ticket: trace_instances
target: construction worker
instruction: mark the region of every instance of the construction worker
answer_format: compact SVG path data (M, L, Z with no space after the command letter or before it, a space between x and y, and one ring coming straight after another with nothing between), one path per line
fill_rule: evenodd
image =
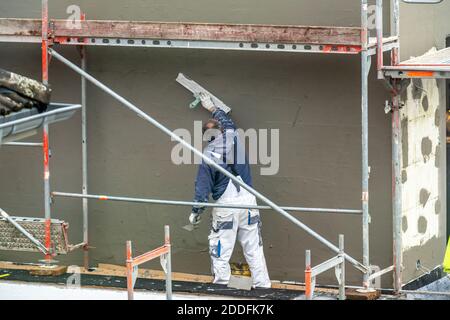
M212 228L209 238L209 247L215 284L228 284L231 274L231 269L229 263L234 247L237 238L242 246L245 258L250 268L254 288L270 288L271 284L263 251L263 246L261 234L261 219L258 209L242 209L214 208L212 214ZM207 137L208 145L205 150L204 154L222 167L247 184L252 186L252 181L249 163L243 147L239 141L235 125L223 110L216 108L209 95L202 93L200 99L203 107L212 113L213 119L208 120L203 127L204 138ZM198 225L201 220L201 215L205 208L200 204L208 202L210 194L217 203L223 204L240 205L244 204L253 205L257 204L255 196L234 182L228 177L203 161L200 165L195 183L195 202L200 203L193 207L189 220L192 225Z

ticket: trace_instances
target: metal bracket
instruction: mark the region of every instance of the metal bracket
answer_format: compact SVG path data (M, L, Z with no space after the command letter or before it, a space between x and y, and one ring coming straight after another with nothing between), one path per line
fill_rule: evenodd
M133 288L134 288L138 275L138 267L137 265L133 267L132 276L132 284Z
M55 22L53 21L49 21L48 26L47 35L47 39L49 42L53 42L53 40L55 37Z
M167 254L164 254L160 256L160 263L163 269L166 275L168 273L167 266Z
M335 266L335 275L337 279L339 285L341 285L341 279L342 269L340 265L336 265L338 266Z
M391 102L387 100L385 102L385 106L384 108L385 114L392 113L393 113L393 111L392 102ZM399 110L404 109L402 108L406 105L405 104L404 102L400 102L399 106Z
M392 104L388 99L387 101L386 99L385 104L384 110L385 114L391 113L393 112L392 108Z
M380 280L381 274L378 277L377 274L381 271L380 267L375 265L371 265L370 267L369 280L369 288L380 288L381 286L381 278ZM372 279L371 276L374 276Z
M316 284L316 277L314 276L312 277L311 278L311 287L312 297L314 297L314 295Z

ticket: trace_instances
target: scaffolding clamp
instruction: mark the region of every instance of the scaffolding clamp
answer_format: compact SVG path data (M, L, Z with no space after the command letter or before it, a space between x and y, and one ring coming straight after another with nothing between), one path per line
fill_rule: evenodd
M165 274L167 274L168 270L167 272L167 254L164 254L160 256L160 261L161 267L162 267Z

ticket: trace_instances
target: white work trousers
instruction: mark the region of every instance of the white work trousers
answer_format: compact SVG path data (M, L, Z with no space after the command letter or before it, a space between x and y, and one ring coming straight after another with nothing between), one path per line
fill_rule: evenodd
M219 208L214 208L212 215L212 229L209 238L209 243L212 266L212 271L214 278L214 283L221 284L228 284L231 274L231 269L229 263L234 248L236 237L242 246L245 258L250 268L253 283L253 287L264 288L270 288L271 284L264 255L261 233L261 221L259 210ZM257 205L256 198L246 190L241 187L239 193L231 180L225 192L222 196L216 203L225 204L234 204L238 205L242 204Z

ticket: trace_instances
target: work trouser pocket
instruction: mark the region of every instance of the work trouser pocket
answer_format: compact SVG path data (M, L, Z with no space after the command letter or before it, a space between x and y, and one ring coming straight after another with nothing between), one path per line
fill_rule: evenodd
M258 233L259 242L259 246L263 245L261 228L262 230L262 223L261 218L259 212L259 210L255 209L249 210L251 209L247 210L247 219L246 223L248 229L256 229L257 235Z
M210 256L217 258L227 259L231 254L230 250L234 247L234 240L236 235L237 227L234 220L236 210L230 209L226 209L216 208L213 212L212 219L211 232L209 238Z
M210 255L215 258L220 258L224 255L228 257L229 253L228 251L233 249L234 244L234 240L235 236L233 228L234 224L233 220L229 221L219 221L213 222L213 226L210 234L208 238L209 242L209 247Z
M262 233L262 224L261 220L259 220L257 225L258 231L259 241L259 245L260 247L263 246Z
M213 211L212 218L212 231L216 233L217 233L222 230L229 230L233 229L234 225L233 220L234 212L231 210L224 210L217 209Z
M250 208L247 212L247 224L250 225L254 225L260 223L261 219L260 220L259 210L254 209L250 210Z
M213 221L212 230L216 233L220 232L222 230L232 230L234 226L234 224L233 220L227 220L223 221Z

